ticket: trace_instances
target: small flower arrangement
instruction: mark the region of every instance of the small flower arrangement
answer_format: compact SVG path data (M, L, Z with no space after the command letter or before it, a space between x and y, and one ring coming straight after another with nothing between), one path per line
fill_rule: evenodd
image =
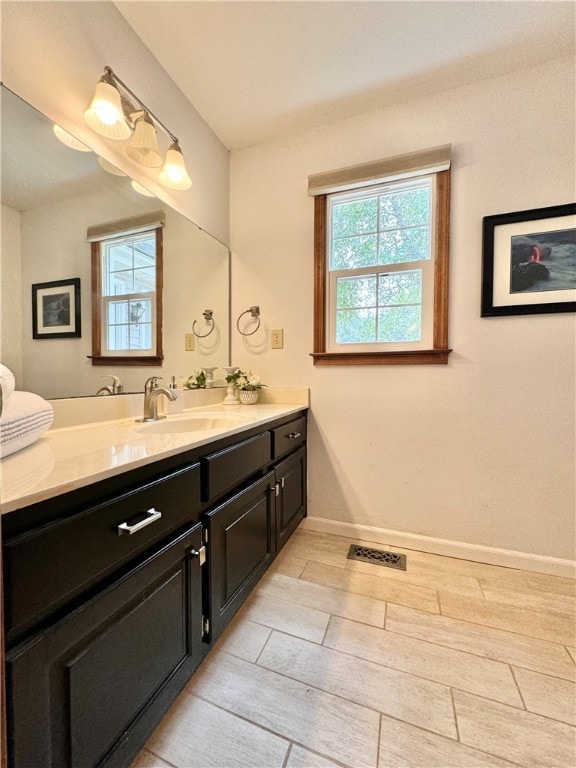
M255 391L264 386L261 382L260 376L255 374L250 371L246 372L238 369L233 373L226 375L226 382L229 384L233 384L234 388L243 391Z
M206 387L206 373L204 369L200 369L193 372L193 374L183 381L183 385L185 388L192 389L201 389Z

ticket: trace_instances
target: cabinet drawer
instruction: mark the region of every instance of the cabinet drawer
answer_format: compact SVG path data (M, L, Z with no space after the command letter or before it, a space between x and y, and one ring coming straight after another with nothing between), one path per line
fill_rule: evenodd
M198 520L200 508L200 467L195 463L177 472L62 520L6 541L4 547L5 611L8 640L94 584L98 580L165 537L169 532ZM133 529L133 533L120 528L124 524Z
M298 447L306 441L306 417L301 417L277 428L272 430L273 440L273 458L278 458Z
M270 460L270 435L267 431L261 434L206 457L202 459L203 483L202 497L205 502L217 498L263 468Z

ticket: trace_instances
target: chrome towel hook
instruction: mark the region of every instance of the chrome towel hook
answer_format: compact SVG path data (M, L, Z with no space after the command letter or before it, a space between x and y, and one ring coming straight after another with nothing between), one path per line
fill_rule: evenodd
M240 334L244 336L250 336L254 334L259 329L261 321L260 318L260 307L256 305L251 307L247 310L240 314L237 320L237 329ZM249 314L250 314L252 318L256 319L257 321L256 327L250 332L245 332L240 329L240 321L243 316Z
M192 331L197 338L205 338L210 335L213 331L215 326L215 322L213 316L213 310L207 309L203 311L203 316L207 324L211 324L209 329L207 333L201 334L196 331L196 325L197 321L195 320L192 327Z

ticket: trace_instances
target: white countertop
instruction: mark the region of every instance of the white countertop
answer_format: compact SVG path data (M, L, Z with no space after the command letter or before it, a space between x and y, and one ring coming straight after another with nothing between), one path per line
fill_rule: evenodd
M304 396L291 403L265 402L254 405L225 406L221 404L212 404L185 410L182 414L168 415L166 420L152 425L185 419L187 415L218 414L222 417L232 415L233 419L224 422L224 426L213 420L215 428L206 430L159 433L146 429L151 425L135 423L134 417L88 423L49 430L34 444L0 461L0 512L4 514L90 484L212 442L291 414L308 407L307 390L302 390Z

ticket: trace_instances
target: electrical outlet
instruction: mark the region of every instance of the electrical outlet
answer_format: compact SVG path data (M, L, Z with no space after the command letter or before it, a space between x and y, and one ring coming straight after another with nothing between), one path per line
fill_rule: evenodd
M271 332L271 349L283 349L283 329L273 329Z
M194 333L186 333L185 336L185 351L195 351L195 337Z

